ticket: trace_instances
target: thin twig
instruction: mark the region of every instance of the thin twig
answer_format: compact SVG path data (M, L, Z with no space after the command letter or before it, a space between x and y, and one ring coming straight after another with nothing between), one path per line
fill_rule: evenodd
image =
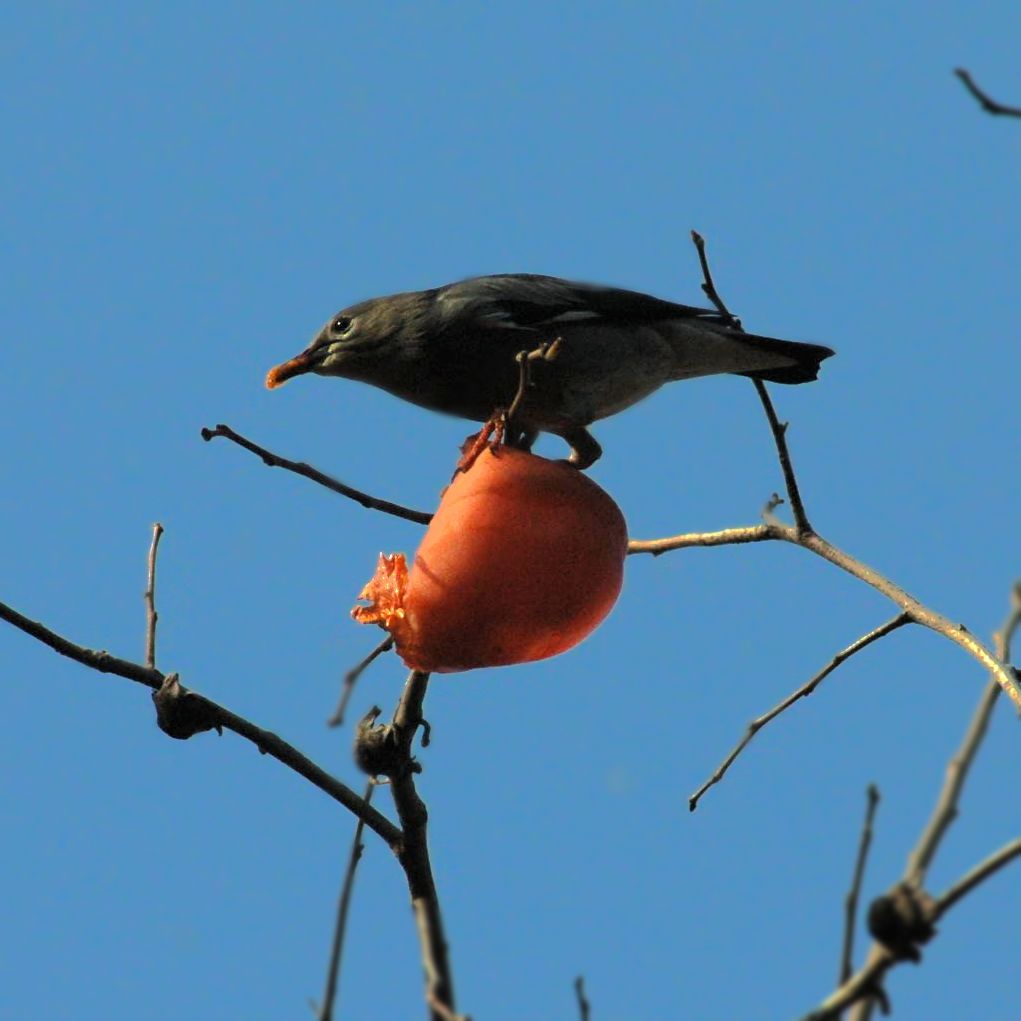
M357 681L361 675L375 659L392 648L394 643L393 637L389 635L357 664L346 673L343 682L341 695L337 706L333 714L327 721L327 725L331 727L340 726L343 722L347 707Z
M691 533L655 540L631 541L628 552L660 554L673 550L702 545L721 545L771 540L784 541L812 552L874 588L908 614L913 621L943 636L963 649L989 671L1017 708L1021 711L1021 682L1014 669L1006 664L970 633L964 625L955 623L922 603L877 571L830 543L815 532L800 535L795 527L776 523L768 523L763 525L729 529L713 533Z
M733 763L761 729L797 701L811 694L824 679L845 661L874 642L912 621L907 613L902 613L862 636L850 645L833 656L829 663L812 677L808 682L789 695L770 710L750 723L742 737L712 775L689 799L689 810L694 811L703 795L723 778Z
M516 416L525 400L528 390L531 385L531 368L534 361L541 360L550 361L555 360L560 348L561 338L557 337L553 342L544 342L537 348L532 350L524 349L518 352L515 357L519 370L518 386L513 398L504 415L504 420L508 430L513 430Z
M332 776L278 736L261 728L212 701L194 692L188 692L189 696L202 708L214 725L231 731L255 744L261 753L269 755L303 777L351 811L395 850L401 845L402 834L394 824L362 799L356 792ZM98 672L114 674L156 690L160 689L166 678L159 670L115 657L104 651L92 650L76 644L35 621L29 619L5 604L0 602L0 618L59 653Z
M705 239L697 230L691 230L691 238L697 252L703 277L702 290L723 317L730 328L744 332L741 320L732 313L723 301L715 285L708 262Z
M514 420L524 400L531 381L531 368L528 350L523 350L518 352L515 358L519 371L518 387L513 398L504 415L504 420L508 433L514 429Z
M842 984L848 980L853 972L853 946L858 902L863 881L868 852L872 838L874 817L880 798L878 788L873 784L869 784L866 793L867 802L865 816L861 832L851 886L845 899L845 922L842 955L838 983Z
M1021 837L1009 843L977 865L945 891L936 900L934 920L938 919L955 904L980 884L1012 860L1021 854Z
M959 799L971 765L986 733L990 717L1000 692L1000 686L991 679L985 687L960 747L947 766L945 781L931 816L917 844L910 854L905 879L915 887L923 886L928 869L945 833L957 816Z
M806 513L793 467L786 439L787 424L779 421L764 382L753 378L753 383L764 409L775 444L796 529L799 535L810 534L813 530Z
M223 437L260 457L267 466L280 467L309 479L336 493L352 500L369 509L378 510L391 515L420 524L429 524L432 515L375 497L353 488L323 473L306 463L292 461L279 456L237 433L225 424L218 424L214 429L203 428L201 432L202 438L207 441L217 437Z
M574 986L579 1012L580 1021L589 1021L590 1017L590 1004L585 994L584 981L584 976L578 976L575 980Z
M364 850L362 842L364 827L364 821L360 818L356 826L339 899L337 917L332 942L326 984L322 1003L316 1012L319 1021L332 1021L336 998L344 939L349 908L357 866ZM369 782L362 797L366 805L370 803L375 786L374 782Z
M796 528L800 536L812 531L803 503L786 440L787 423L780 423L764 382L753 378L752 382L765 412L775 444ZM691 236L697 252L703 277L702 290L724 318L732 329L743 331L741 321L731 313L719 294L710 270L704 236L693 230Z
M957 68L954 72L973 96L980 104L985 111L993 115L1004 115L1014 117L1021 117L1021 107L1009 106L994 100L977 85L968 71L962 68Z
M153 526L152 538L148 556L147 569L147 584L144 596L147 613L147 619L145 649L145 662L148 668L155 668L156 630L158 616L155 606L155 583L156 559L159 542L164 530L161 524L157 522Z

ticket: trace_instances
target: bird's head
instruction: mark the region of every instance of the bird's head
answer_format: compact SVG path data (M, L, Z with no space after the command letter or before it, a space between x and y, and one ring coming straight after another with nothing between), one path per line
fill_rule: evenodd
M389 365L407 358L417 348L415 326L421 294L401 294L371 300L351 306L333 315L303 351L289 360L271 369L266 378L266 386L272 389L296 376L307 373L358 379L379 384L378 376Z

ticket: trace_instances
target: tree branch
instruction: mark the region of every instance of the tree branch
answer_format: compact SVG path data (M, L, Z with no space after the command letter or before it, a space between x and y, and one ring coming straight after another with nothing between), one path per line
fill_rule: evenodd
M707 547L742 544L774 540L780 538L771 525L759 525L731 528L717 531L688 533L659 539L647 540L630 540L627 551L629 555L646 553L656 557L671 551L695 547Z
M853 972L853 955L854 933L857 915L857 905L864 876L865 866L873 832L873 822L880 797L878 789L874 784L870 784L866 790L867 804L851 886L845 899L845 922L842 955L838 983L842 984L848 980Z
M965 650L989 672L1019 710L1021 710L1021 685L1014 670L976 639L963 624L956 624L919 601L877 571L830 543L815 532L799 535L796 527L774 522L763 525L742 527L707 533L690 533L654 540L631 540L628 552L660 555L668 551L696 546L712 546L772 540L784 541L812 552L874 588L903 610L915 622L945 637Z
M996 680L991 679L982 694L960 747L948 764L944 784L931 817L909 859L904 880L919 888L924 885L927 871L945 833L957 816L959 800L972 763L985 736L990 718L1001 689ZM994 648L999 658L1005 662L1010 660L1013 635L1021 622L1021 581L1013 587L1011 609L1002 627L994 636Z
M758 731L800 699L809 696L823 680L846 660L871 644L910 622L911 618L904 612L863 636L833 656L830 662L804 685L788 696L766 713L751 722L742 737L712 775L689 799L689 810L694 811L703 795L723 778L733 763L752 740Z
M389 820L338 779L334 778L284 740L197 693L183 691L214 726L226 729L254 743L261 753L269 755L303 777L353 813L395 850L401 846L402 836L400 830ZM88 649L74 643L37 622L31 620L5 604L0 602L0 618L59 653L98 672L114 674L159 691L168 678L158 670L112 656L107 652Z
M359 818L355 831L339 899L337 916L331 948L325 989L322 1003L315 1012L319 1021L332 1021L338 983L347 919L357 866L364 850L362 839L365 822ZM365 804L369 804L376 785L371 781L367 784L363 797Z
M590 1015L590 1004L585 993L584 982L584 977L579 975L575 980L574 986L579 1013L579 1017L580 1021L589 1021Z
M902 883L909 889L921 892L927 871L945 833L957 813L957 807L969 769L985 735L989 718L1000 688L994 678L984 689L960 747L950 761L942 789L933 813L907 863ZM886 971L902 959L878 942L874 942L861 969L842 983L805 1021L815 1021L839 1017L847 1007L854 1005L853 1021L869 1021L875 998L883 998L882 979ZM969 872L937 899L930 899L925 918L931 925L965 895L1021 852L1021 838L1007 845ZM1016 582L1012 591L1010 611L1004 623L994 637L994 647L1001 660L1009 659L1013 636L1021 625L1021 582Z
M816 533L797 538L792 528L782 537L820 556L873 587L910 615L915 622L945 637L961 647L993 674L998 684L1021 711L1021 686L1012 668L999 659L969 632L963 624L954 623L944 616L924 605L901 588L875 570L829 543Z
M872 949L868 963L831 994L814 1010L803 1017L801 1021L828 1021L839 1018L843 1011L867 997L872 998L881 988L882 978L888 970L902 961L889 950L878 945ZM1015 858L1021 856L1021 838L1017 838L990 856L963 876L932 902L926 919L934 924L965 896Z
M797 532L802 535L812 532L802 500L786 440L787 423L781 423L778 419L765 383L758 379L752 379L753 383L767 418L776 448ZM707 256L705 238L698 232L692 229L691 237L696 249L703 277L702 290L724 318L732 329L744 332L739 318L733 315L720 296L711 273Z
M979 885L1015 858L1021 855L1021 838L1017 838L998 850L972 869L936 899L935 919L939 918Z
M429 681L429 673L411 671L390 725L397 740L398 753L406 763L391 776L391 791L403 832L403 840L397 855L406 876L419 938L426 984L426 1001L430 1006L432 1021L443 1021L456 1015L453 982L438 895L432 871L427 839L428 810L416 791L411 750L416 732L423 723L422 709Z
M200 432L205 442L217 437L223 437L260 457L267 466L280 467L302 476L358 503L365 508L378 510L391 515L420 524L429 524L432 515L375 497L353 488L323 473L306 463L292 461L281 457L247 439L224 424L219 424L214 429L204 428Z
M724 302L717 289L709 266L704 236L695 230L690 230L691 239L696 249L703 277L702 289L706 296L726 321L726 325L735 330L743 332L743 326L740 319L731 312Z
M394 851L405 874L420 944L425 981L425 1000L430 1009L430 1021L445 1021L456 1016L452 975L438 896L431 865L427 836L428 810L417 792L414 777L422 769L412 754L413 743L419 727L423 729L422 746L429 745L430 727L421 714L429 680L429 674L413 670L409 675L390 724L378 726L375 722L382 710L374 706L360 721L355 746L355 761L372 777L388 777L394 803L401 825L401 841Z
M991 680L986 685L960 747L947 766L945 781L932 814L916 846L910 854L905 877L913 886L921 887L924 883L929 866L939 847L943 837L957 816L959 799L971 765L986 732L991 714L1000 692L999 684Z
M145 649L145 662L147 667L155 668L156 628L158 617L155 606L155 582L156 560L158 545L164 530L161 524L158 522L153 525L153 533L148 556L147 569L147 585L144 595L144 599L147 611L147 619Z
M990 96L977 86L969 72L962 68L957 68L954 72L972 95L980 104L984 110L992 115L1004 115L1014 117L1021 117L1021 108L1002 104L994 100Z
M371 652L345 674L340 697L336 708L333 714L327 721L327 726L336 727L342 724L355 685L360 676L378 657L391 649L394 643L393 637L389 635L378 644Z
M787 423L781 423L778 419L766 386L761 380L752 379L766 415L775 444L795 525L796 531L800 537L810 534L813 530L806 513L793 467L786 439Z

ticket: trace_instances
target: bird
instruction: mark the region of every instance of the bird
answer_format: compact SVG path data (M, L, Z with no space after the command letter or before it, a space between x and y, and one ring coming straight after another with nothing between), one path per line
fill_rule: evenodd
M536 361L514 414L519 446L528 449L541 431L561 436L570 447L569 461L582 469L592 466L603 451L587 427L644 399L667 382L724 373L793 385L816 379L821 362L835 353L829 347L744 333L732 318L716 310L679 304L632 290L570 281L547 275L517 273L480 276L434 288L378 297L349 306L332 316L301 353L270 370L265 383L270 389L307 372L365 382L421 407L481 422L489 421L497 408L506 409L516 395L521 374L519 353L552 350L556 357Z

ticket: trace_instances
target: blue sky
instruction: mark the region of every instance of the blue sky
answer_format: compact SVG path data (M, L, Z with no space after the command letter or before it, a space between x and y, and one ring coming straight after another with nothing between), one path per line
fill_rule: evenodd
M2 311L5 328L0 598L77 641L142 658L144 563L152 521L161 520L159 667L291 741L355 786L349 734L325 729L341 675L377 638L346 616L380 549L413 551L420 530L343 501L198 431L219 421L377 494L425 508L434 505L466 428L350 382L304 378L268 394L264 371L297 351L334 310L362 298L485 272L532 271L630 286L691 304L702 301L689 229L706 234L719 287L750 330L836 347L817 385L775 389L813 521L822 533L986 638L1005 614L1010 583L1019 575L1017 396L1020 124L983 115L950 72L964 64L995 97L1021 103L1018 7L908 4L723 4L388 5L370 13L336 6L8 4L0 15ZM798 548L762 545L631 559L621 602L603 628L571 654L542 664L435 679L426 708L435 733L421 780L462 1010L481 1020L575 1016L571 981L584 972L595 1017L796 1017L831 989L837 969L842 911L868 781L883 791L866 897L898 878L985 678L961 651L921 629L905 629L862 655L762 735L693 816L685 802L748 722L894 610L873 592ZM8 921L0 999L3 1017L195 1018L300 1016L320 990L335 898L353 821L321 794L232 736L172 743L156 730L145 689L74 666L6 626L0 628L2 894ZM606 452L591 474L617 498L636 537L753 523L780 478L759 406L745 380L720 378L673 386L594 430ZM889 986L900 1019L1015 1016L1020 994L1002 945L1016 943L1021 867L1000 875L946 918L920 969L900 968ZM401 874L380 842L369 840L354 900L340 1017L420 1016L418 953ZM1021 762L1017 722L1003 705L931 878L937 891L1021 829L1011 778ZM364 678L352 710L394 705L405 673L386 659Z

